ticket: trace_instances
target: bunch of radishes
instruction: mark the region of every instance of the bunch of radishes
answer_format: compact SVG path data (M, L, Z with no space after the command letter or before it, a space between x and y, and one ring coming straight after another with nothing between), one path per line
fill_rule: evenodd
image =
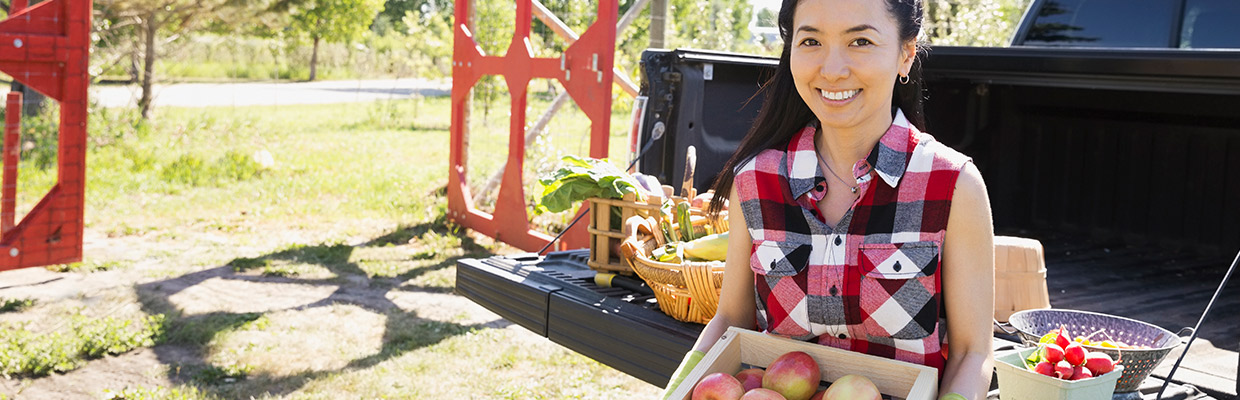
M1034 352L1027 364L1033 372L1052 377L1065 380L1080 380L1102 375L1114 370L1118 362L1112 360L1107 354L1099 352L1089 352L1079 343L1071 338L1065 328L1061 326L1057 331L1053 331L1044 336L1039 350ZM1053 335L1053 341L1048 339Z

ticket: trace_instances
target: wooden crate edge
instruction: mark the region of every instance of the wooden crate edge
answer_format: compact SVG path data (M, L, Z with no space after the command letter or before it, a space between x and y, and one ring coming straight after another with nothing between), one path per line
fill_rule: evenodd
M779 355L792 351L804 351L819 360L826 359L838 361L829 367L824 363L820 365L823 381L833 381L847 373L859 373L862 371L848 371L844 373L828 368L838 368L839 360L845 360L849 363L865 363L867 373L863 374L877 385L883 393L911 400L932 400L937 397L938 385L938 371L934 368L886 358L766 334L743 328L730 327L671 396L672 399L687 399L694 384L707 375L716 372L737 373L741 363L765 367ZM717 365L725 351L737 351L737 360L731 365Z

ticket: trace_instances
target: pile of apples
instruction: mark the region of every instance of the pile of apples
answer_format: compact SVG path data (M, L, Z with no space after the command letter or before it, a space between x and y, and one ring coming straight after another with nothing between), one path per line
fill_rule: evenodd
M781 355L765 369L752 368L740 371L735 376L720 372L708 375L696 384L691 396L691 400L881 400L881 394L875 385L868 379L859 375L846 375L836 380L825 390L818 391L821 378L819 364L805 352L795 351Z
M1112 360L1107 354L1099 352L1089 352L1078 342L1073 340L1062 325L1057 331L1052 331L1043 337L1044 345L1029 358L1031 370L1036 373L1060 379L1072 381L1086 379L1105 374L1114 370L1117 362Z

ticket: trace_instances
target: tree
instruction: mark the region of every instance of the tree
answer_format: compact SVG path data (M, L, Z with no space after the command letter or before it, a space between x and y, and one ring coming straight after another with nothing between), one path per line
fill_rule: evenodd
M366 32L377 14L382 10L383 4L382 0L314 0L304 2L301 8L293 12L290 29L297 34L310 39L313 43L310 65L310 81L316 80L318 51L322 41L337 42L345 42L352 41Z
M114 22L108 25L115 29L137 28L133 32L141 41L140 49L142 54L140 78L141 94L138 104L142 119L151 119L155 65L162 36L167 43L176 40L182 34L193 30L205 22L210 20L213 13L230 4L232 0L96 0L96 10L104 20Z
M938 45L981 46L1007 46L1018 22L1031 0L931 0L926 2L926 30L930 43Z
M778 19L777 11L770 8L763 8L757 13L756 26L763 27L777 27L777 17Z
M753 7L747 0L670 0L670 16L674 26L673 30L672 47L680 47L747 52L755 52L754 46L750 42L751 34L748 28L753 14Z

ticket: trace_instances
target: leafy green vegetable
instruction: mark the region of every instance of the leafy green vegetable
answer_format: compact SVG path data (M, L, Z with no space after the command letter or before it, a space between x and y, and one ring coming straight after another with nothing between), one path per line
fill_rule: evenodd
M629 174L608 163L606 159L583 158L571 155L562 158L560 166L554 172L540 177L539 182L543 187L539 202L535 209L536 214L547 212L560 212L570 209L574 203L593 197L620 199L627 193L637 193L640 199L641 193L638 182Z

